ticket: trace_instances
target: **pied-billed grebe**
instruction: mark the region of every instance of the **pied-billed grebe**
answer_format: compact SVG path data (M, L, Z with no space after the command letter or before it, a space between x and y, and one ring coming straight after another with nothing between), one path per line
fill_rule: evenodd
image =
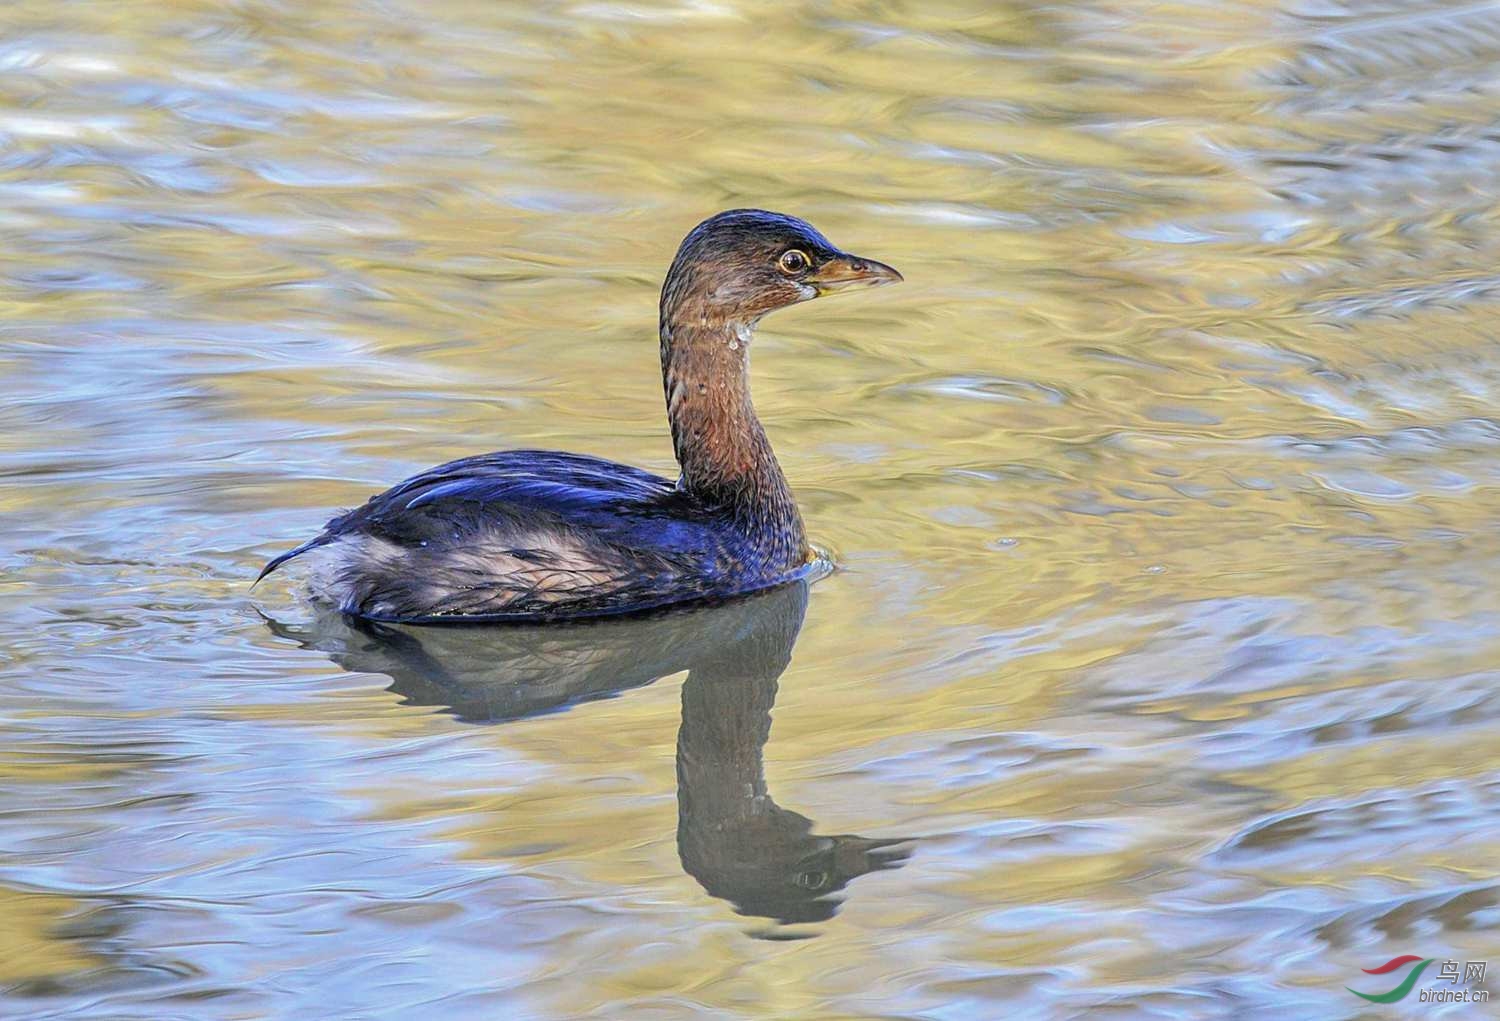
M329 522L322 534L267 563L261 578L291 558L320 547L331 560L316 576L315 596L358 618L407 623L572 619L647 610L677 603L744 594L803 576L813 565L800 515L752 405L748 381L748 349L755 324L771 311L836 291L898 282L902 276L887 265L840 251L804 220L762 210L732 210L695 226L681 244L661 290L659 331L668 416L681 478L675 483L632 467L576 454L529 450L504 451L462 459L424 471Z

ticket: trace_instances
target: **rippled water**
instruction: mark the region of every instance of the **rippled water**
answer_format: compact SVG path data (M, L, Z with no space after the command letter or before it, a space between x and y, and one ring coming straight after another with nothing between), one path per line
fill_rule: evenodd
M0 41L0 610L0 1009L7 1018L1087 1017L1385 1017L1344 989L1385 987L1359 972L1399 954L1500 962L1500 528L1500 319L1500 8L1431 2L923 4L578 3L543 6L429 2L9 4ZM405 473L466 453L517 445L573 448L670 472L654 338L656 286L680 234L708 212L751 203L808 216L837 242L902 268L907 285L773 316L757 343L756 398L814 537L841 567L819 584L703 614L550 633L358 632L310 617L287 583L248 589L262 559Z

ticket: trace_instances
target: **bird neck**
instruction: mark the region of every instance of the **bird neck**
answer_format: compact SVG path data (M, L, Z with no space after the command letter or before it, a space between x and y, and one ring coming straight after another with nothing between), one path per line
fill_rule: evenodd
M680 838L682 829L696 830L706 842L738 820L780 811L768 797L762 754L771 729L771 714L781 674L786 670L805 614L809 590L804 586L789 586L768 597L743 606L733 615L717 616L718 637L696 651L681 691L682 714L677 747Z
M750 399L748 356L753 324L713 321L702 315L683 315L680 309L664 305L660 331L662 368L668 415L676 456L682 471L680 487L707 503L729 509L756 531L776 536L787 567L807 555L803 527L791 493Z

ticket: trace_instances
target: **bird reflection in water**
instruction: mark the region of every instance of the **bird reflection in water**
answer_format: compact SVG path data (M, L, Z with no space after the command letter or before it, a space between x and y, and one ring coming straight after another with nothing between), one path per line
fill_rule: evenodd
M807 607L808 583L799 582L730 603L636 619L535 627L425 628L370 624L328 614L309 628L267 622L276 634L321 651L350 671L388 674L407 703L443 707L464 722L498 723L612 696L686 669L676 756L678 784L678 847L682 866L710 895L729 901L740 913L790 924L825 922L839 909L838 891L866 872L900 867L910 854L910 840L814 834L812 819L778 806L766 790L763 761L779 679L788 664ZM794 939L790 930L772 930L764 935Z

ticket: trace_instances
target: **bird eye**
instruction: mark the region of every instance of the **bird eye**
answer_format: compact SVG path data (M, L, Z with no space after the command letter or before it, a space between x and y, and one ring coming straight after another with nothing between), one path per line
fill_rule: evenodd
M778 264L780 269L786 274L796 274L805 271L811 264L809 257L802 251L794 249L789 249L781 255Z

